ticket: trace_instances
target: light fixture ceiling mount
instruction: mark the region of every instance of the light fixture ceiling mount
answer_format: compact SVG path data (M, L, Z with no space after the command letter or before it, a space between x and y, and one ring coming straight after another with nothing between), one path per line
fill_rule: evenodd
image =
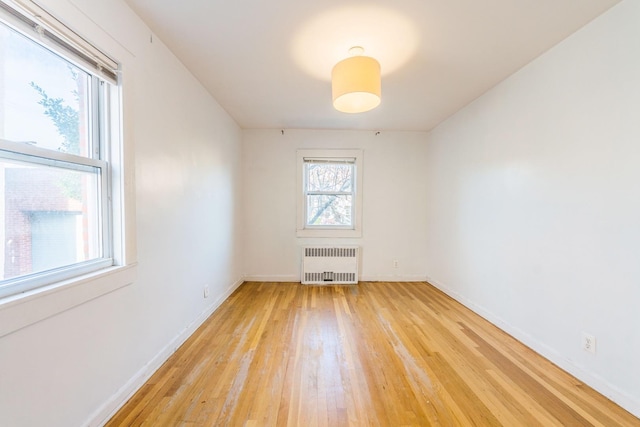
M348 50L352 56L337 63L332 70L332 95L334 108L339 111L349 113L358 113L368 111L378 106L381 101L381 90L380 63L375 59L364 55L364 49L359 46L355 46Z

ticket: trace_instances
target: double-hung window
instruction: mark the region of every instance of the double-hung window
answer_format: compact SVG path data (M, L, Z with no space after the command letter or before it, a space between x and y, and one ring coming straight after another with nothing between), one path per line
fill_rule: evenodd
M321 227L353 229L353 225L355 178L355 158L322 158L318 159L312 158L305 158L304 162L305 194L305 224L306 228Z
M300 167L302 188L298 216L298 236L319 237L356 237L360 236L361 200L362 152L358 150L299 150L298 155L298 163Z
M64 27L52 18L46 23L36 20L26 11L0 2L0 209L2 221L0 225L0 297L23 292L113 265L112 229L110 140L114 131L117 102L116 64L82 40L60 31Z

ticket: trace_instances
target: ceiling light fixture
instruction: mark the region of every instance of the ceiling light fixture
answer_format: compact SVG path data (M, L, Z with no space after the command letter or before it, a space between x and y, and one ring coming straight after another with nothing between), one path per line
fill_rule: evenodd
M347 113L358 113L368 111L378 106L381 101L381 88L380 65L376 59L362 55L364 51L363 47L355 46L348 51L352 56L337 63L332 70L332 91L333 105L336 110Z

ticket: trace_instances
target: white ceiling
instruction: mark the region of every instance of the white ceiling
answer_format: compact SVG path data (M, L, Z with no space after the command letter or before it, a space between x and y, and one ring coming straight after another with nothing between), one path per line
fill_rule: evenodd
M376 1L312 0L126 0L237 122L242 128L279 128L402 130L429 130L502 80L618 2L614 0L383 0ZM337 112L332 108L330 74L333 64L348 56L348 47L362 45L366 54L378 58L382 68L382 103L377 109L356 115Z

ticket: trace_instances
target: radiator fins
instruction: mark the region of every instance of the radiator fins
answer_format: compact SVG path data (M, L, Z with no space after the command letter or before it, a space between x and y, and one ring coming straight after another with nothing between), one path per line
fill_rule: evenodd
M346 273L324 272L315 272L311 273L307 272L305 275L304 283L315 282L321 282L356 283L356 277L355 273Z
M305 257L350 257L352 258L357 256L357 247L347 248L318 247L310 247L305 249Z
M303 252L302 273L301 282L304 284L356 284L358 281L358 247L304 247Z

